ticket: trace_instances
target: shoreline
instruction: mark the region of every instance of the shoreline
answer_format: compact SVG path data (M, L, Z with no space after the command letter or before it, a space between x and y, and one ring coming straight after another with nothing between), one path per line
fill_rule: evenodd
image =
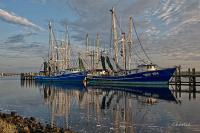
M17 113L16 112L12 112L9 114L0 112L0 132L3 133L36 133L45 133L49 132L54 133L75 133L69 129L65 129L54 126L52 126L49 124L44 124L38 121L33 117L28 118L17 115Z

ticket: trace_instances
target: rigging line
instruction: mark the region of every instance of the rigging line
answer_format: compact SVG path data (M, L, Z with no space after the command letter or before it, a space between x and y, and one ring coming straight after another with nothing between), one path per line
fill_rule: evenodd
M117 7L119 4L121 0L119 0L115 3L115 7Z
M139 51L136 46L134 49L133 47L133 52L138 54L140 57L141 58L146 55L142 54L140 53L142 53L140 49ZM143 60L144 60L144 59L143 58Z
M70 8L75 11L78 16L82 16L78 9L74 6L71 6L73 5L69 2L71 1L66 0L66 3L69 7Z
M89 66L89 65L85 59L82 59L87 66L88 68Z
M146 63L138 54L137 52L134 52L139 59L144 63Z
M133 25L136 36L140 45L142 49L142 50L149 61L152 63L151 59L149 57L145 51L142 45L137 32L136 29L134 21L132 20Z
M43 63L42 63L39 70L41 71L43 68Z

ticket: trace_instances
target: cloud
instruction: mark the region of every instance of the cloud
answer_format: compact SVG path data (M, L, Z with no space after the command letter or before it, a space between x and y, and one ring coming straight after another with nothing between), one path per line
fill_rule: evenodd
M89 33L89 35L92 41L96 38L96 33L98 32L101 36L101 37L104 42L104 44L108 45L110 44L111 18L111 13L108 11L113 7L115 7L116 12L118 21L118 25L120 25L123 31L127 33L128 29L128 25L129 17L133 16L136 25L138 30L143 30L149 26L147 20L143 18L144 19L140 19L144 16L145 11L152 8L157 0L148 0L150 1L142 0L137 0L131 1L127 0L123 1L117 0L109 0L111 1L104 0L100 1L88 0L83 1L81 0L64 0L62 1L66 1L67 6L73 10L76 14L78 16L76 20L72 22L70 22L69 26L72 26L73 30L77 33L73 35L74 39L80 41L85 38L86 33ZM120 32L119 31L119 36L121 36ZM74 37L77 36L79 37Z
M48 41L46 44L46 42L44 43L36 41L31 41L27 38L32 37L38 35L38 33L26 32L28 33L24 32L26 33L21 33L13 35L7 38L7 39L4 43L0 44L0 56L3 55L7 57L5 58L21 58L40 57L46 56L48 51Z
M10 58L36 58L40 57L38 58L46 57L48 52L48 45L44 43L36 42L22 42L20 43L10 43L1 47L0 51L0 55L1 57Z
M132 0L134 1L128 0L81 0L30 0L36 4L43 4L44 10L45 10L49 7L47 6L56 5L55 8L60 9L60 6L73 14L63 16L63 18L56 18L58 22L62 25L68 24L72 46L75 50L80 49L80 51L84 49L85 37L87 32L89 35L89 41L93 46L97 31L100 35L102 47L110 47L111 15L109 11L114 6L116 12L119 24L127 34L128 28L128 22L129 16L133 16L134 20L139 36L144 48L155 63L166 64L175 64L179 61L185 64L185 60L198 61L200 56L198 52L200 49L199 44L200 40L199 35L200 17L199 10L199 0ZM22 53L27 56L33 56L33 58L46 55L44 51L48 52L48 44L47 40L45 45L28 41L29 37L28 33L23 33L21 34L15 35L8 37L6 41L7 43L5 52L9 51L14 52ZM38 26L26 19L4 10L0 10L0 19L7 22L22 25L28 27L33 27L37 29ZM139 49L138 42L134 34L134 49L138 48ZM28 24L16 22L16 18L20 19L25 19ZM143 52L140 50L132 52L139 54ZM34 41L39 41L36 37ZM61 33L59 30L58 36ZM4 15L2 18L2 11ZM5 7L1 8L5 10ZM28 36L28 39L24 38ZM119 37L120 39L120 32Z
M0 9L0 18L1 20L9 23L16 24L28 27L33 27L35 29L40 30L44 30L44 29L37 25L25 18L20 16L17 16L15 13L6 11L2 9Z
M168 31L168 35L175 35L181 32L182 30L183 32L186 28L185 27L189 25L199 24L200 22L200 15L194 16L196 15L192 16L191 17L187 19L182 22L181 22L174 27L172 28Z
M167 24L169 24L173 22L175 19L176 21L176 16L177 18L179 14L181 14L182 9L185 3L185 0L167 0L162 2L158 5L160 5L158 9L152 14L156 15L155 14L159 15L157 17Z
M6 44L15 43L25 42L25 37L30 37L28 36L36 35L36 33L25 33L23 34L19 34L8 37L6 41L5 42Z

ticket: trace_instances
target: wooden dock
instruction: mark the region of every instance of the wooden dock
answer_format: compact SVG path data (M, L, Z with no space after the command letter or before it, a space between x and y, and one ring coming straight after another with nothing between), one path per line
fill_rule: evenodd
M177 92L194 93L199 93L200 90L197 90L197 86L200 86L200 81L197 80L198 77L200 80L199 76L200 78L200 72L196 72L195 68L188 68L188 71L181 71L181 67L179 66L178 66L176 71L173 77L173 78L169 83L170 85L174 85L174 87L175 87L173 91ZM187 86L189 87L184 87L184 88L183 90L183 86ZM188 89L185 89L186 88Z
M196 86L200 86L200 81L195 80L199 77L200 77L200 72L196 72L195 68L188 68L188 71L181 71L181 67L179 67L181 66L177 67L177 69L174 75L173 74L173 78L170 82L170 84L177 85L181 85Z
M21 80L34 80L34 76L37 74L34 73L22 73L20 74Z

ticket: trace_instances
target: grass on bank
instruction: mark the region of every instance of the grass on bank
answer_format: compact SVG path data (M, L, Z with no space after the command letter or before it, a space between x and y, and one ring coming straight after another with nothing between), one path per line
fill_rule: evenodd
M11 124L8 123L0 119L0 133L17 133L17 130L15 125Z

